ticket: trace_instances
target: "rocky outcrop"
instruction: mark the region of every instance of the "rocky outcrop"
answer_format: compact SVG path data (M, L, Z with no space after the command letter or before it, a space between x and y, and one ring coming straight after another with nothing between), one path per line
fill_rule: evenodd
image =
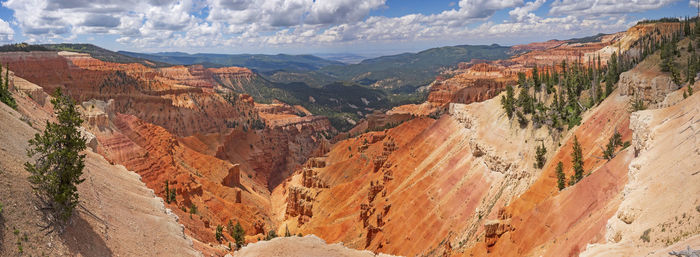
M384 185L379 182L370 182L370 185L368 193L367 198L370 203L373 202L377 195L378 194L384 189Z
M239 164L234 164L228 171L228 173L223 179L221 183L225 186L230 187L235 187L240 185L240 171ZM241 192L237 193L237 198L240 198L240 193ZM240 199L237 199L237 202L240 202Z
M362 222L364 228L368 227L369 223L369 217L374 214L375 210L371 202L369 203L362 203L360 206L360 215L359 217Z
M374 225L369 225L367 228L367 234L366 238L365 247L369 246L374 238L382 231L382 228L373 226Z
M389 138L388 140L384 141L382 151L380 154L373 159L374 168L374 172L376 172L380 170L387 161L389 156L392 152L397 150L397 147L393 139Z
M311 116L300 117L296 116L279 119L275 119L268 117L264 120L266 124L265 128L251 131L244 131L236 130L225 136L217 150L215 156L219 158L233 162L246 162L249 167L254 170L258 180L262 183L266 183L269 188L273 188L294 172L299 169L310 156L324 154L318 149L324 147L327 142L326 136L335 133L335 129L330 124L329 120L325 117Z
M298 217L298 223L303 224L309 219L313 216L313 204L314 198L311 191L309 189L301 187L290 187L289 190L287 204L285 213L287 217Z
M634 69L621 74L619 83L620 95L631 96L643 100L647 104L656 104L664 101L668 94L680 88L680 86L675 84L668 75L661 73L655 73L651 74L647 72L643 73L637 69Z
M318 171L315 170L311 168L305 168L303 169L302 170L302 184L304 187L311 188L326 188L329 186L325 183L319 178Z
M308 159L307 164L308 168L323 168L327 165L326 164L325 158L321 157L314 157Z
M498 215L498 220L489 220L484 223L484 236L487 247L493 246L503 234L511 230L510 222L510 218L504 210L499 210Z
M632 144L636 156L625 169L629 180L622 192L621 202L615 212L606 222L604 233L604 239L587 247L581 256L607 256L611 254L623 256L662 256L672 250L677 251L700 243L700 209L696 203L700 201L700 179L697 160L700 160L700 148L698 148L700 107L700 95L695 94L673 106L665 108L635 112L630 119L630 128L634 130Z
M457 75L446 80L437 80L431 84L428 98L428 102L444 105L448 103L460 103L465 104L483 101L492 98L503 90L509 84L515 84L517 77L517 73L521 69L514 69L495 64L481 63L469 66L465 70L459 71Z

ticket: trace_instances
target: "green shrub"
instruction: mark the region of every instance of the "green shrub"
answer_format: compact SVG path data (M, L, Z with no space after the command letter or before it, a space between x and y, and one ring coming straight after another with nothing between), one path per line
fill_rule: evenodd
M217 225L215 233L215 237L218 242L222 242L221 241L223 238L223 226L219 225Z
M197 214L198 212L197 206L193 203L191 203L190 208L190 209L189 213L192 214Z
M274 230L270 230L267 235L265 240L270 240L275 238L278 237L278 236Z

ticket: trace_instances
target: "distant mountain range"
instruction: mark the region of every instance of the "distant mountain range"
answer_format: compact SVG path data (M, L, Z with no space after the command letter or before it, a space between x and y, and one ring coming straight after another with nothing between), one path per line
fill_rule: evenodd
M239 66L249 68L258 72L263 73L280 70L299 72L304 72L316 70L322 67L330 65L345 65L341 62L328 60L312 55L295 55L279 54L275 55L253 54L210 54L204 53L190 54L179 52L141 53L122 51L116 52L127 56L178 65L186 65L201 64L208 67Z
M406 53L367 59L361 56L352 54L323 54L326 59L312 55L290 55L282 54L274 55L252 54L189 54L180 52L140 53L124 51L116 53L134 58L145 59L160 63L167 63L177 65L186 65L201 64L206 67L237 66L246 67L256 71L271 81L284 83L301 82L317 88L336 82L349 82L377 88L410 93L419 87L430 83L439 73L440 68L453 66L461 62L467 62L473 59L483 59L488 60L505 59L510 57L510 47L495 45L464 45L433 48L416 53ZM358 62L354 64L347 63Z
M322 53L318 54L313 54L315 55L328 60L336 61L348 64L356 64L368 58L367 56L349 53Z

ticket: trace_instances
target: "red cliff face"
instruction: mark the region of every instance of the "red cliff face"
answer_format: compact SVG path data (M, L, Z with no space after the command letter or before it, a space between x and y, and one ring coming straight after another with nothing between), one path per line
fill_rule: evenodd
M503 90L507 84L515 84L517 80L517 71L500 66L486 63L480 63L471 66L462 72L449 79L445 80L435 81L431 86L428 98L428 102L439 104L456 103L461 103L465 104L483 101L492 98Z
M245 162L255 173L255 179L273 188L288 176L311 156L317 152L319 146L327 144L327 139L335 132L327 118L311 116L302 117L294 116L286 116L277 120L270 118L264 119L269 127L262 131L243 132L237 130L224 137L222 143L215 153L218 158L235 162Z

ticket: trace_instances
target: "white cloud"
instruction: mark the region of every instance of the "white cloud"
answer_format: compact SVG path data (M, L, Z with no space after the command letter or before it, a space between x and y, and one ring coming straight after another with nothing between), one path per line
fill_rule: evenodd
M469 43L475 40L508 42L516 38L533 38L540 41L546 37L576 36L623 30L629 25L622 13L659 8L673 0L634 0L628 1L598 0L555 0L551 5L549 16L540 17L534 14L548 0L461 0L449 5L450 9L434 14L413 13L397 17L369 16L374 9L399 7L387 5L386 0L121 0L8 0L2 4L16 13L12 21L31 42L45 42L74 39L79 35L93 36L103 34L116 35L118 42L133 48L164 49L174 48L241 47L283 47L293 45L308 47L320 45L379 43L396 43L433 40ZM7 22L0 20L0 40L11 40L14 32ZM505 9L511 18L501 23L489 21L493 14ZM614 19L603 18L602 15L613 15Z
M547 0L537 0L532 2L528 2L523 6L514 8L513 10L509 11L509 15L512 17L517 21L522 21L526 19L527 18L533 18L534 16L533 12L540 8L544 3Z
M153 0L149 1L129 0L120 1L98 0L9 0L2 5L15 11L15 19L24 34L32 41L38 41L61 38L66 39L74 38L79 34L113 34L128 38L160 36L194 27L199 22L191 13L193 5L191 0Z
M13 40L14 35L15 31L11 28L9 23L1 19L0 20L0 42L8 42Z
M346 0L328 1L318 0L313 3L310 9L310 13L304 22L311 24L330 24L339 23L356 22L366 18L370 11L377 9L385 5L385 0L366 0L362 1Z
M677 0L629 0L625 1L613 0L555 0L551 5L550 14L555 15L591 15L596 16L614 14L620 14L658 9Z
M699 4L698 2L700 1L696 0L690 0L689 2L689 6L697 9Z

